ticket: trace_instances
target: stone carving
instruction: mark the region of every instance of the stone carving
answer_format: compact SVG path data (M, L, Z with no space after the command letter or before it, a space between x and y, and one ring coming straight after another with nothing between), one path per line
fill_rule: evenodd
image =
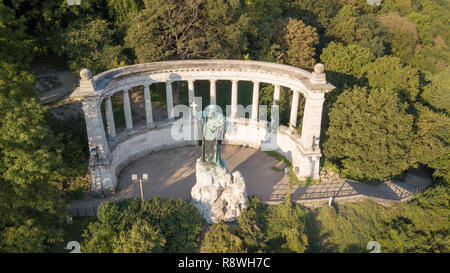
M191 191L192 203L198 210L200 214L206 222L210 224L222 221L236 221L242 210L245 208L247 199L246 188L244 180L239 171L230 174L226 169L211 163L203 162L198 158L196 166L196 183Z
M87 80L91 79L92 75L91 71L89 70L90 69L84 68L80 71L80 75L81 79L86 80Z

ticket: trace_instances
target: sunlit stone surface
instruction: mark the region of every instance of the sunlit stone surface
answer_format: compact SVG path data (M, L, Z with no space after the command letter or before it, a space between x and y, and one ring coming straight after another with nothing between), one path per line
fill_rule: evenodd
M191 191L192 204L197 208L204 220L210 224L222 221L228 222L237 220L241 212L245 207L247 199L246 188L244 180L239 171L230 174L226 169L215 165L202 162L198 159L196 166L196 183Z

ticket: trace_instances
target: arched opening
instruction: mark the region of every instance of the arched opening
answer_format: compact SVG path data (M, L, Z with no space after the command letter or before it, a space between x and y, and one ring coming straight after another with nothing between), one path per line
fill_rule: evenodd
M129 97L132 116L133 127L136 128L141 126L145 124L146 122L145 108L144 91L144 86L140 85L142 86L136 86L130 89L129 92Z
M153 118L154 121L157 122L165 120L168 118L167 108L166 95L166 84L163 82L158 82L160 83L155 83L150 85L149 89L150 91L150 95L152 104Z

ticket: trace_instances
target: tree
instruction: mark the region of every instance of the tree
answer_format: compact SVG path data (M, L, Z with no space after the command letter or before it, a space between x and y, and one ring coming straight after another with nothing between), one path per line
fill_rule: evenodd
M428 78L430 81L424 88L424 90L421 96L423 100L430 104L433 107L439 110L445 110L449 115L450 111L450 68L448 68L441 72L441 73L429 76Z
M85 231L83 236L82 249L83 252L109 253L114 252L145 252L149 251L156 252L192 252L197 246L200 239L202 228L202 220L196 208L187 202L180 199L164 199L159 197L155 197L149 200L127 199L116 202L107 202L102 204L99 208L98 212L99 222L91 223Z
M248 20L242 14L240 10L240 2L235 0L226 1L194 0L185 1L175 0L157 0L155 1L145 1L145 9L134 16L130 24L125 40L127 47L134 49L138 62L146 62L166 59L170 57L175 57L182 59L213 57L227 58L240 56L241 52L246 46L245 31ZM222 9L216 9L218 5Z
M305 225L306 211L297 205L293 205L287 201L276 206L269 206L265 221L266 221L266 252L290 252L301 253L305 252L308 246L308 240L305 231Z
M202 247L201 252L210 253L239 253L244 252L243 242L237 234L239 228L235 226L229 225L225 223L221 222L212 225L210 230L205 234L205 237L202 242Z
M412 57L416 51L416 47L418 43L418 34L414 23L396 13L389 13L378 18L381 24L387 27L391 34L391 47L392 53L403 60L405 60Z
M34 76L30 73L19 68L20 65L17 65L13 63L8 63L0 60L0 98L5 100L5 102L0 104L0 113L3 114L7 112L7 110L11 104L6 101L12 100L16 102L24 98L30 98L35 96L35 93L32 87L35 81Z
M400 13L400 14L405 16L411 13L414 9L414 5L416 4L414 0L384 0L383 3L382 7L382 11L387 12L395 12Z
M357 44L363 47L369 48L377 56L383 56L386 52L386 45L388 42L388 32L386 28L380 24L374 15L360 15L356 7L352 5L345 5L332 20L327 30L326 34L345 44Z
M355 35L357 27L358 21L358 15L356 11L353 7L349 5L345 5L331 21L329 26L326 31L326 35L334 37L345 44L349 44L355 41Z
M335 17L338 12L340 8L339 3L333 0L296 0L292 1L284 1L284 16L295 18L297 16L307 25L315 27L320 34L324 34L321 32L328 27L330 23L331 18Z
M415 12L408 14L408 20L412 21L416 26L416 27L421 44L426 45L431 45L433 44L433 40L438 31L437 26L437 24L434 24L433 20L430 15L422 13Z
M106 20L96 19L87 22L80 20L73 23L71 25L66 31L65 40L66 38L65 52L71 61L70 67L73 72L78 72L83 68L88 68L95 74L110 69L125 65L126 60L122 52L122 46L114 44L114 32L109 28L109 24Z
M336 160L342 164L344 174L350 178L369 180L390 178L403 172L409 167L406 158L412 144L412 116L405 112L406 105L400 102L396 93L391 90L355 87L343 92L338 98L329 115L330 122L326 133L327 137L323 146L324 153L327 158Z
M450 250L450 241L448 235L450 231L450 225L447 219L450 212L449 207L449 196L450 190L448 186L436 185L436 186L414 197L410 202L397 205L393 210L391 216L385 220L385 226L377 237L377 241L382 245L382 252L407 253L413 253L417 252L422 253L426 252L433 253L448 253Z
M132 226L130 230L126 231L122 231L119 236L119 240L115 241L114 252L125 253L153 253L162 252L166 243L166 240L159 229L155 228L146 221L139 218Z
M375 58L374 54L368 49L354 44L346 46L339 43L331 42L323 51L320 58L325 65L327 71L330 71L326 76L330 76L329 81L339 86L347 85L351 86L364 76L366 72L365 66L373 61Z
M371 201L367 200L356 204L352 203L336 204L333 207L325 206L320 207L316 212L316 217L319 223L320 228L319 233L319 237L321 242L320 251L323 252L349 253L357 253L366 252L367 243L371 241L378 241L378 235L384 228L383 222L386 218L387 210L381 206ZM383 252L384 248L380 250Z
M366 66L368 82L371 87L376 88L382 88L392 90L398 93L403 98L410 101L415 101L418 93L419 93L419 71L409 65L404 65L401 63L399 58L390 56L385 56L380 58L379 58L372 63Z
M243 10L244 6L240 0L206 0L202 15L203 19L202 20L207 27L205 34L206 35L207 47L208 52L206 57L219 58L242 58L243 52L247 50L249 45L246 35L250 25L250 18L247 17Z
M320 234L323 252L367 252L366 245L371 241L376 241L380 244L382 253L407 253L420 252L447 253L450 248L450 241L448 237L450 226L447 220L449 212L449 190L448 186L437 185L415 196L411 201L402 203L386 208L371 201L366 201L355 204L348 203L342 204L337 204L333 207L324 206L318 209L316 217L321 227Z
M1 62L5 62L11 64L25 64L30 61L30 57L32 52L32 40L26 33L25 18L16 18L16 14L14 10L4 5L3 2L0 2L0 58Z
M319 38L314 27L306 26L301 20L289 19L288 23L286 27L286 33L285 38L287 46L286 56L287 63L298 67L307 68L311 68L314 66L315 62L314 58L315 52L314 46L318 44Z
M18 103L13 100L1 101L9 104L8 110L0 119L0 216L0 252L41 252L46 250L53 244L62 241L62 232L61 225L66 214L66 205L58 189L63 178L61 171L63 167L59 147L60 143L47 124L47 113L43 106L33 100L26 99Z
M282 17L283 9L282 11L283 1L281 0L245 0L244 12L245 16L249 18L250 22L250 26L246 32L247 38L249 42L249 53L253 59L259 59L267 49L271 47L272 43L279 39L279 27L283 21Z
M48 53L52 51L56 53L60 54L64 47L63 40L60 36L71 22L82 19L106 17L104 6L104 0L98 0L80 1L80 5L72 6L68 4L68 1L42 0L16 0L12 1L6 1L10 7L16 11L16 21L24 20L26 28L26 32L36 40L36 49L40 53Z
M358 22L357 27L355 34L355 40L357 44L363 47L368 48L378 57L385 55L388 51L388 47L390 38L387 28L380 23L374 15L363 15L358 18Z
M417 104L416 107L418 117L416 122L417 130L417 136L414 141L411 152L414 161L427 165L435 170L435 176L443 177L446 182L450 184L450 117L443 113L436 113L423 105Z
M131 16L144 8L144 4L142 0L107 0L108 10L109 17L113 19L116 30L119 33L123 36L125 35Z
M247 252L266 252L275 253L279 252L283 253L288 252L304 252L308 245L308 240L305 234L305 220L306 214L305 209L297 205L292 205L287 201L281 204L275 205L267 205L262 203L257 199L251 199L248 204L248 207L243 211L238 220L239 225L239 229L238 233L243 242Z

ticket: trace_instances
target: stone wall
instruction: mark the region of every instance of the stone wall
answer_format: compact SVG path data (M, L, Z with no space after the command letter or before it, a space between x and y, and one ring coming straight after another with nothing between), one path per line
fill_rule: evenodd
M171 127L175 122L170 122L152 128L126 132L130 135L123 138L120 142L116 143L110 142L111 150L111 162L108 176L103 173L103 177L110 177L106 187L110 187L115 188L117 183L117 177L122 169L132 162L149 153L166 149L191 145L195 145L196 141L190 140L176 140L171 135ZM296 175L301 179L308 177L314 167L309 159L310 155L304 155L299 147L299 135L291 133L287 127L281 126L276 134L277 146L275 150L291 161L294 167L298 167L302 171ZM224 144L241 145L247 145L257 149L261 149L261 141L267 133L265 123L261 123L259 127L248 122L242 121L238 123L234 123L232 119L228 121L232 125L225 135ZM315 155L320 159L320 154ZM300 174L305 174L303 178Z

